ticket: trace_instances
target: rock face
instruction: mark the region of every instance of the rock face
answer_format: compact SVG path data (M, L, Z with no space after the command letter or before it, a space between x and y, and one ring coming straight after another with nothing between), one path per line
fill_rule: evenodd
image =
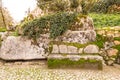
M65 31L67 32L63 34L65 35L59 36L56 40L56 41L71 42L75 42L83 44L88 42L95 41L96 37L96 33L94 29L93 20L91 18L87 17L88 18L81 18L80 22L75 24L76 25L72 28L76 28L74 30L70 29L71 30ZM80 23L81 25L82 26L79 25ZM77 27L78 26L80 27Z
M84 44L88 42L95 41L96 37L96 32L93 30L79 31L69 31L71 30L67 31L64 35L65 36L61 36L56 39L56 41L70 42L75 42L79 43Z
M99 48L95 45L90 45L86 46L86 48L84 48L84 53L99 53Z
M49 54L46 52L46 50L48 47L48 42L49 42L47 37L45 35L43 39L43 36L38 40L39 44L38 42L38 47L37 45L33 45L32 42L32 40L25 39L21 37L18 37L10 36L6 38L7 39L3 41L2 44L0 51L0 58L4 59L5 60L22 60L37 59L42 59L47 58L45 57Z

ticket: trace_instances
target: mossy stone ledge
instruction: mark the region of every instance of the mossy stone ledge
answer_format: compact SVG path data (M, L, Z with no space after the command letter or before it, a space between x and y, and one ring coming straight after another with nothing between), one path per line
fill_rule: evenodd
M95 69L102 70L103 68L103 61L102 63L103 59L101 56L97 55L69 55L55 54L50 54L48 57L47 61L48 67L49 68L51 69L56 68L60 68L64 69L62 68L74 69L78 69L82 68L89 69Z

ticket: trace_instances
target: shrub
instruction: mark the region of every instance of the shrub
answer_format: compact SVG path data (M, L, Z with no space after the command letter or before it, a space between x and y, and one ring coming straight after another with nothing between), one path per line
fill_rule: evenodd
M93 8L92 6L91 12L96 12L99 13L97 12L102 13L107 13L109 9L110 6L113 5L120 5L120 0L100 0L97 2L96 3L94 6Z
M42 18L35 19L26 23L22 25L23 31L23 35L25 36L29 36L27 37L35 39L40 37L40 34L44 34L45 33L50 32L50 38L54 38L54 39L58 36L62 35L67 29L71 28L73 24L74 24L77 20L78 22L80 17L84 17L83 15L76 13L60 12L55 14L54 14L41 17Z

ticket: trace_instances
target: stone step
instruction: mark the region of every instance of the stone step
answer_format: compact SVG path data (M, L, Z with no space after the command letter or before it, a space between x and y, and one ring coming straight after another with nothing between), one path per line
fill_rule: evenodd
M48 63L48 68L76 68L74 69L78 68L77 69L81 68L90 69L97 69L102 70L103 68L103 58L101 56L97 55L69 55L55 54L50 54L48 57L47 61L48 61L47 65Z

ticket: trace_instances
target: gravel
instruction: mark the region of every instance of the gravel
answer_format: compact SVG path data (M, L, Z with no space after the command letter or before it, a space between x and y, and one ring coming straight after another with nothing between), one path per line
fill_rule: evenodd
M29 65L27 61L26 65L25 63L23 64L13 64L9 63L9 65L7 65L5 64L0 66L0 80L120 80L120 65L114 66L104 66L103 70L102 71L100 70L81 69L48 69L46 63L44 64L45 63Z

